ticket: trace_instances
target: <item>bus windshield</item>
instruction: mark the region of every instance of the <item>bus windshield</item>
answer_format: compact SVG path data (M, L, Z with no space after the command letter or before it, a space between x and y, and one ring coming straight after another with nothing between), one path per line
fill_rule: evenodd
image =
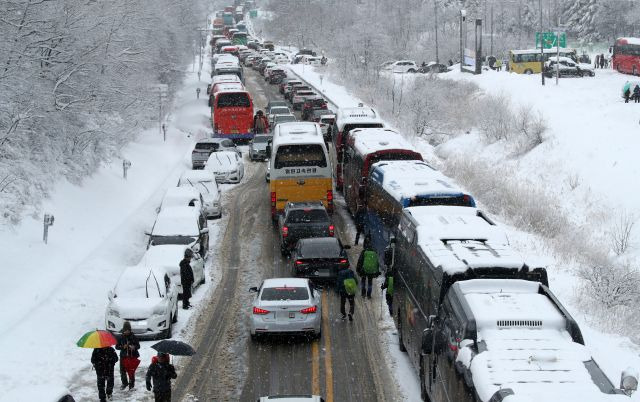
M295 145L283 145L278 148L274 163L274 168L278 169L290 167L311 166L318 167L326 167L327 163L323 147L319 144L297 144Z
M446 196L414 197L408 201L408 205L405 207L426 206L450 206L473 207L475 206L472 201L472 198L467 195L460 195L458 196Z
M218 95L216 107L220 108L229 107L250 107L250 101L248 95L245 93L224 93Z

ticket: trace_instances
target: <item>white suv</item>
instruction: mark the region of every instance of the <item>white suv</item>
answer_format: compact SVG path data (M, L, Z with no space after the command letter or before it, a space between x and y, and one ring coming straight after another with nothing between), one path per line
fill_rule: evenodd
M382 70L391 71L395 73L416 73L419 68L414 61L408 60L399 60L401 61L389 62L384 63L381 67Z

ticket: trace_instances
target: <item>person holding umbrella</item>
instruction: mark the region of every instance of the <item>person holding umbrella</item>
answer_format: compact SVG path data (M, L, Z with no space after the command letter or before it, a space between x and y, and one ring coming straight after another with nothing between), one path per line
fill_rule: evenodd
M158 402L171 402L171 380L177 378L177 374L174 367L169 360L169 354L160 352L158 355L157 361L152 362L146 374L146 387L149 392L153 390L155 401Z
M88 332L80 338L76 344L80 347L94 349L91 358L91 362L96 372L99 401L104 402L111 398L114 384L114 367L119 358L113 346L118 342L110 332L103 330L96 330Z
M116 349L120 351L120 362L121 390L124 390L128 386L130 390L134 388L135 384L135 372L140 362L139 357L139 351L140 345L138 340L132 331L130 321L124 321L122 329L122 333L118 338L118 342L116 345Z

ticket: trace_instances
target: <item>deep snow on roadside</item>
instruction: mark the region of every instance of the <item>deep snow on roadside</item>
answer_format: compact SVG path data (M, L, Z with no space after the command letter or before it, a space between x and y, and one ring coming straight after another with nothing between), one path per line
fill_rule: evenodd
M587 347L614 385L619 385L621 371L628 367L640 368L640 348L626 337L605 333L596 329L591 325L597 318L590 315L590 311L582 311L576 304L576 285L578 281L575 275L576 267L556 259L551 253L547 239L521 231L507 225L501 224L506 229L513 247L521 253L529 264L534 265L538 263L547 267L550 277L550 287L579 323ZM382 343L388 346L395 377L406 400L414 400L419 394L419 382L415 371L405 355L397 352L397 334L388 316L387 328L382 334ZM318 89L333 103L340 107L356 106L361 101L350 94L345 87L330 82L323 68L306 67L304 73L300 65L289 66L296 73ZM425 159L439 163L434 148L422 139L409 138L420 151ZM546 185L545 178L536 176L537 185ZM640 401L640 393L636 393L629 399ZM588 176L583 179L591 184ZM487 151L487 158L491 156L491 151ZM322 85L319 77L323 74ZM480 146L475 144L477 153ZM469 146L469 152L475 148ZM483 200L479 200L481 209ZM503 217L497 220L506 221ZM582 208L584 204L577 204Z
M0 315L0 347L3 351L3 363L0 367L0 389L6 392L39 384L54 384L75 388L79 385L90 384L91 394L79 389L80 400L95 398L95 376L89 361L92 350L79 348L74 344L84 332L97 328L104 328L104 315L108 293L125 267L136 264L146 249L145 231L152 227L157 208L167 187L175 186L181 173L190 167L190 151L194 138L210 131L206 99L195 100L195 88L207 85L198 81L196 73L188 73L167 121L167 141L163 142L157 127L144 131L122 151L122 157L132 162L127 181L122 179L122 160L114 160L78 186L65 182L58 183L50 199L45 201L43 210L55 215L55 224L50 230L48 246L42 243L42 218L24 220L20 226L0 232L0 244L6 245L0 252L5 280L0 285L0 299L4 307ZM174 334L183 336L189 318L194 312L181 310ZM204 297L207 289L217 282L208 265L208 284L196 293L194 299L196 303ZM151 353L143 346L141 367L148 365ZM215 240L221 220L211 226L212 244Z

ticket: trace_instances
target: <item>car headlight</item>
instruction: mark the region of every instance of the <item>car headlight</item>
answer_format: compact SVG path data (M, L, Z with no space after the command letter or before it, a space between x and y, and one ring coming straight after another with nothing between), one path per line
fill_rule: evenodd
M109 308L108 313L108 315L113 316L119 318L120 318L120 315L118 310L111 308Z

